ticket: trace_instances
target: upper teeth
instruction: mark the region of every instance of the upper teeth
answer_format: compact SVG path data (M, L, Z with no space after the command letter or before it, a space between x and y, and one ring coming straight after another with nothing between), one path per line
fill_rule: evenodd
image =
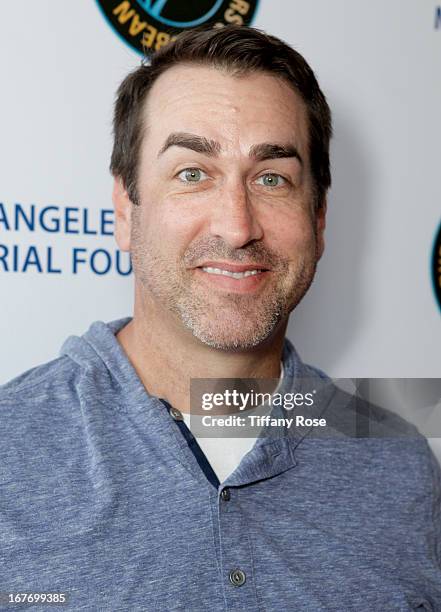
M227 270L211 267L202 267L203 272L209 272L207 273L225 275L234 278L238 278L236 279L247 277L245 276L256 275L262 271L257 269L252 270L248 270L243 272L232 272Z

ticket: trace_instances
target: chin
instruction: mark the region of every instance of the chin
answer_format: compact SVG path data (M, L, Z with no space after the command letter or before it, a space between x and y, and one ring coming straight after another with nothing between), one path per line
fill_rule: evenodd
M281 318L275 313L271 320L264 321L260 320L259 324L250 325L250 320L244 321L233 321L230 319L222 323L218 321L216 325L213 325L213 321L184 321L184 323L191 331L194 337L204 344L213 348L226 351L244 351L254 348L267 340L274 332Z

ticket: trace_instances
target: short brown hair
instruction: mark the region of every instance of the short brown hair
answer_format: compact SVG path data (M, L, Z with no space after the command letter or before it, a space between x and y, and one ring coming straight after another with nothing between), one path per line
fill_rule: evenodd
M281 40L262 31L246 26L229 25L218 29L199 28L185 31L154 55L149 64L144 63L128 75L118 88L114 114L114 142L110 167L112 174L121 178L133 203L138 204L137 177L140 149L143 133L142 113L147 95L155 80L170 67L183 63L192 63L226 69L235 76L260 71L282 79L286 82L299 94L306 104L309 120L309 148L312 177L314 181L316 201L319 206L331 184L329 145L332 134L331 111L310 66L300 54Z

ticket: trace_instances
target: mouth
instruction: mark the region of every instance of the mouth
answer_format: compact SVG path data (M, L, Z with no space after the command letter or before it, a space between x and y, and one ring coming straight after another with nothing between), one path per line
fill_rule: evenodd
M236 274L247 273L251 273L255 274L261 272L270 270L268 266L260 263L235 263L215 261L206 261L197 267L211 273L224 274L231 273Z
M256 291L268 276L270 271L267 267L260 264L236 264L220 262L204 262L204 264L194 269L202 279L206 280L212 285L230 291L242 293L248 293Z
M242 272L235 272L228 270L220 268L205 266L198 268L205 272L211 274L227 276L231 278L239 279L244 278L262 273L265 270L259 269L249 269Z

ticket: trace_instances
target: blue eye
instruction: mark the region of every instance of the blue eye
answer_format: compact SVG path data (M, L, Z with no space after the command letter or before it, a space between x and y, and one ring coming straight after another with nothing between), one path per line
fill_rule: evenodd
M208 177L201 169L197 168L188 168L181 171L178 175L179 179L184 182L191 183L189 182L197 183L201 181L202 179Z
M285 179L280 175L272 173L268 173L261 176L257 179L257 182L267 187L275 187L283 185L285 183Z

